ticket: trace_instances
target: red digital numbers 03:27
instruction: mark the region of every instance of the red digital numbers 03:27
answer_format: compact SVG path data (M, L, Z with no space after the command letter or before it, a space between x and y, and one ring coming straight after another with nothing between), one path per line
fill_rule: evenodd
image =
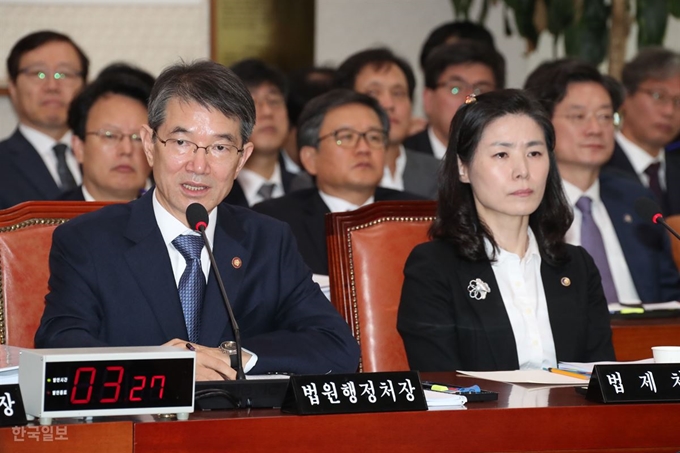
M80 367L76 370L73 387L71 393L70 402L73 404L89 404L92 398L97 372L96 367ZM141 402L143 398L143 392L146 390L157 392L156 398L162 399L165 385L165 375L156 375L149 377L141 375L139 376L133 376L130 385L130 389L125 396L128 401L133 402ZM124 380L125 369L121 366L107 366L105 370L104 382L101 387L101 397L98 402L104 404L109 403L113 404L118 402L120 398Z

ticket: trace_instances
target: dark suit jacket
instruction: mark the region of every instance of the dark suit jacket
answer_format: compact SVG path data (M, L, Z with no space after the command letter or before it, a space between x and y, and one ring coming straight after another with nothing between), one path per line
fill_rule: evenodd
M311 188L294 192L281 197L256 204L252 209L283 221L290 225L298 243L298 247L306 263L312 270L316 274L328 275L328 259L325 229L325 214L331 212L320 196L317 188ZM398 200L419 200L424 198L412 194L378 187L375 193L375 201Z
M658 200L666 216L680 214L680 149L675 149L665 151L666 168L665 171L666 188L665 197L663 200ZM626 154L621 147L616 141L614 152L611 159L605 166L605 168L616 169L623 172L642 185L643 185Z
M84 194L82 190L82 185L80 185L75 188L68 191L62 193L57 199L61 201L85 201Z
M249 207L249 205L244 193L243 189L238 180L235 180L231 191L224 200L226 203L238 206ZM281 173L282 183L284 189L284 193L288 194L291 190L291 183L294 179L296 175L286 170L283 158L279 153L279 165Z
M127 204L112 205L70 221L55 230L50 257L51 273L45 311L35 339L36 347L72 347L158 345L173 339L188 337L178 293L169 257L153 212L151 190L145 196ZM214 240L214 253L241 331L243 346L257 354L260 359L250 373L257 374L273 371L301 373L354 372L358 364L359 350L347 325L311 279L311 274L295 248L295 243L287 225L243 208L223 204L218 207L218 217ZM199 343L212 348L234 337L214 274L211 269L202 310ZM237 269L231 262L237 256L243 265Z
M433 200L437 198L439 169L441 161L433 156L411 150L406 147L406 163L402 177L404 184L404 191L422 196L425 198Z
M55 181L38 153L26 138L17 129L10 137L0 143L0 209L4 209L25 201L36 200L48 200L55 199L61 194L61 190Z
M649 219L641 219L634 211L635 200L640 197L654 198L652 192L641 184L628 178L609 171L603 171L600 175L600 196L606 208L615 230L639 297L644 303L680 300L680 276L673 260L669 236L662 226L654 224Z
M458 257L452 244L439 240L415 246L406 263L404 273L405 277L398 315L397 327L402 337L411 369L429 371L477 370L482 371L519 369L519 364L513 332L490 261L471 262ZM609 314L598 271L591 257L581 247L567 246L571 261L562 266L551 266L542 259L541 272L555 347L557 360L585 362L614 359ZM471 297L467 288L470 281L479 278L489 285L490 290L485 299L477 300ZM570 285L563 284L564 276L570 279Z
M402 145L406 148L409 149L434 156L433 148L428 135L428 129L426 129L405 139Z

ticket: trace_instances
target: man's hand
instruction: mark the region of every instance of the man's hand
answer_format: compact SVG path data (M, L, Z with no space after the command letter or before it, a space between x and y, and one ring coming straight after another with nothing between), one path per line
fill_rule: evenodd
M230 367L230 357L217 348L212 348L203 346L180 339L175 338L163 345L179 347L185 349L187 344L191 344L196 352L196 381L232 380L236 379L236 371ZM251 355L244 352L243 357L244 365Z

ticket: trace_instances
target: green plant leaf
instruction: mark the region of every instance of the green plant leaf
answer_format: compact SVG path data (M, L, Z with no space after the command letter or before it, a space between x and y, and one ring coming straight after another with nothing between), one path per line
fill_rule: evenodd
M636 18L638 26L638 47L643 47L653 45L662 45L665 34L669 12L667 0L637 0L636 5Z
M535 0L514 0L511 2L507 2L509 7L511 3L515 5L513 9L515 17L515 21L517 28L519 34L527 40L529 44L528 47L530 51L534 49L537 43L538 37L538 33L533 23L533 17L535 5Z
M668 0L668 5L669 13L673 16L677 18L680 18L680 1L676 0Z
M545 0L548 12L548 30L553 36L557 37L564 32L566 28L573 24L575 20L575 9L574 0Z
M580 21L566 28L564 33L565 39L565 51L568 56L576 57L595 65L600 64L604 59L607 53L608 39L608 31L607 20L609 16L609 7L605 5L604 0L588 0L584 5L583 13Z
M461 17L468 21L469 15L469 11L472 4L474 0L451 0L454 10L456 18Z

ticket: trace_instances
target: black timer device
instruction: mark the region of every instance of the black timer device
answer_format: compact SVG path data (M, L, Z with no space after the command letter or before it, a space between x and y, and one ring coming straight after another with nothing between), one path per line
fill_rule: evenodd
M176 414L178 419L186 419L194 410L195 364L195 351L166 346L148 347L125 347L21 350L19 364L19 382L27 416L40 419L40 425L50 425L53 418L133 415L144 414Z

